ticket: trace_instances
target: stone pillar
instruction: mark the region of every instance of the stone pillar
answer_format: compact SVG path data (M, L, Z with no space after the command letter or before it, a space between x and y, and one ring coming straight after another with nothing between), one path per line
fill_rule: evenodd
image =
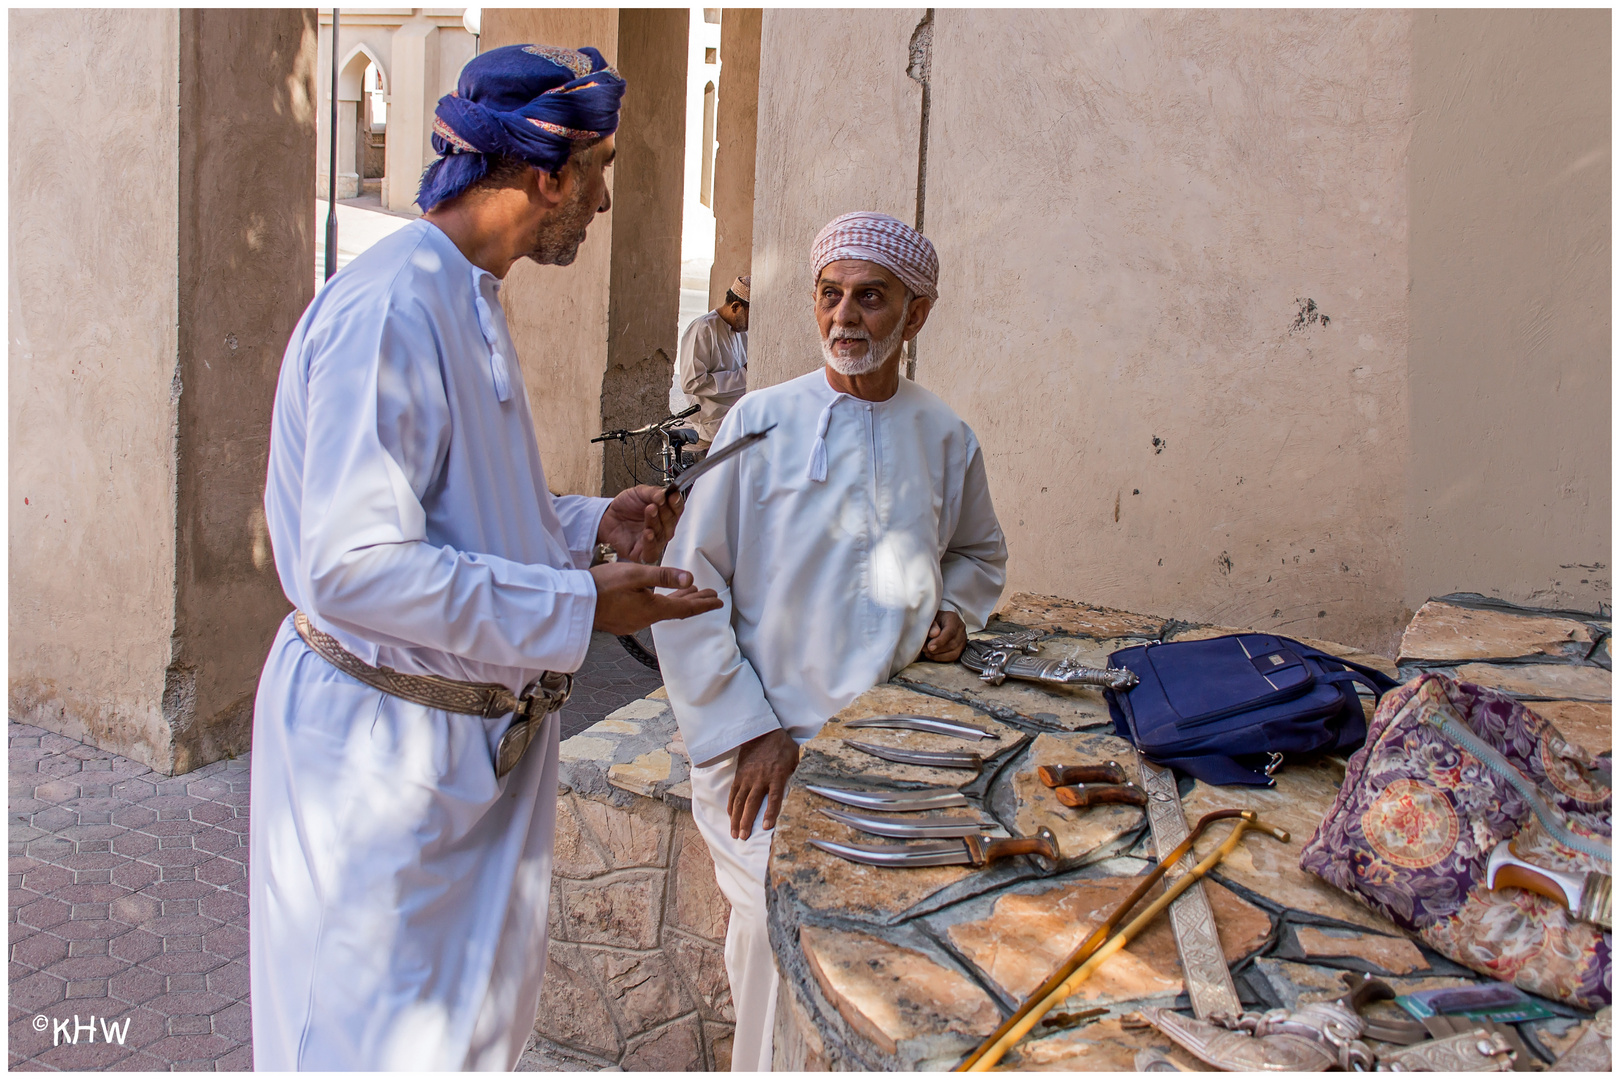
M522 262L508 275L502 297L525 376L549 483L553 491L592 494L618 490L622 473L607 474L602 449L588 440L607 426L634 427L665 415L676 341L679 297L679 249L684 123L685 13L677 22L671 11L619 9L487 9L484 14L483 49L524 42L597 47L629 82L617 141L618 157L609 174L614 208L594 220L573 266L550 268Z
M432 122L439 95L439 27L424 17L416 17L403 24L394 34L392 40L392 63L385 157L385 184L388 194L387 205L390 210L416 215L422 213L415 201L423 169L436 157L431 146Z
M714 166L713 208L716 220L716 243L709 290L709 309L719 307L733 279L749 273L752 249L762 10L724 8L721 15L721 68L718 88L717 147Z
M610 301L607 367L601 388L600 429L635 428L666 415L677 347L686 123L685 91L689 16L685 8L626 9L619 11L617 67L627 82L616 146L614 205L615 224L609 287ZM634 482L617 452L604 455L601 495L613 495Z
M17 12L11 23L12 168L10 414L11 494L10 715L174 774L247 749L255 682L277 625L288 609L276 578L262 508L272 396L285 342L312 294L317 29L314 10L63 10Z

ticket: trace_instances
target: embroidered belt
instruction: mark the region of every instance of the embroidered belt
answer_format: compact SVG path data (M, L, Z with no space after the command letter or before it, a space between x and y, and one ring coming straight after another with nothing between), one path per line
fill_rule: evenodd
M493 718L513 713L515 719L500 740L496 756L496 778L503 778L522 758L546 714L559 710L571 695L572 675L547 671L534 680L518 696L502 684L465 682L437 676L404 674L387 667L372 666L345 649L337 639L313 626L301 610L293 615L296 631L309 648L340 671L388 695L447 712Z

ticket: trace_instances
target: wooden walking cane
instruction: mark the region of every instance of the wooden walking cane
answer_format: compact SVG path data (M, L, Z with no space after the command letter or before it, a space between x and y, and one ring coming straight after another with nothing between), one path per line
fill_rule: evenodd
M1285 843L1290 835L1284 830L1267 826L1250 810L1224 810L1205 815L1187 837L1126 900L1013 1015L956 1069L956 1071L988 1071L1048 1012L1072 994L1099 966L1137 936L1156 916L1236 848L1247 828L1257 828ZM1099 946L1101 941L1169 867L1182 857L1205 828L1218 820L1237 818L1233 831L1217 849L1178 880L1121 931Z

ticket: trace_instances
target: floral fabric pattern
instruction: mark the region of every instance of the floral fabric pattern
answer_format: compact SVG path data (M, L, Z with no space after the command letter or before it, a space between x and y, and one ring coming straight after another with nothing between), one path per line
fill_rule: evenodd
M1462 965L1543 996L1593 1010L1611 1002L1612 934L1576 918L1553 900L1518 889L1487 890L1486 863L1498 842L1513 839L1519 856L1549 868L1611 873L1610 864L1560 842L1541 825L1528 801L1503 777L1433 725L1436 714L1467 728L1525 776L1569 833L1607 843L1611 834L1612 791L1593 759L1523 704L1489 689L1430 672L1386 696L1377 709L1365 745L1350 760L1340 795L1302 854L1299 866L1354 896Z

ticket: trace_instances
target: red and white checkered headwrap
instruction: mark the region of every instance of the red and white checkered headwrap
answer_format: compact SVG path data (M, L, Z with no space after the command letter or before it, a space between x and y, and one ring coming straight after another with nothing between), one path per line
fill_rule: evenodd
M919 232L894 217L873 212L855 212L840 216L825 226L816 237L812 249L812 282L818 281L821 270L830 262L851 259L874 262L893 272L914 295L937 299L938 258L933 244Z

